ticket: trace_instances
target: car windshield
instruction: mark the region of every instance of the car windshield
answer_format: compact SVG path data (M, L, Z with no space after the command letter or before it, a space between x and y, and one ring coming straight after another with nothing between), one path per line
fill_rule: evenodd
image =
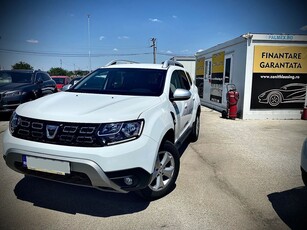
M32 73L30 72L23 72L5 71L0 71L0 85L14 83L31 83L32 81Z
M122 68L106 68L102 69L98 69L89 75L78 84L77 84L68 91L75 92L93 93L104 94L127 95L144 96L159 96L162 94L166 75L166 70L150 69L123 68Z
M64 84L65 82L65 78L52 78L56 83L57 84Z

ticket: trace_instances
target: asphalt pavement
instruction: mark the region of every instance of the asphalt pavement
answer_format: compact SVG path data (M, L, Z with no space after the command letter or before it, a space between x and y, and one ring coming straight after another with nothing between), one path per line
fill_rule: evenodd
M195 143L185 143L181 149L181 168L174 192L159 200L146 203L133 193L123 194L102 192L94 189L63 184L24 176L13 171L6 166L2 157L0 159L0 229L177 229L296 229L306 229L307 223L307 190L303 185L300 172L300 153L303 142L307 135L307 121L299 120L230 120L221 118L220 113L203 107L201 115L201 131L199 140ZM2 144L3 131L8 125L8 121L0 121L0 155L2 156Z

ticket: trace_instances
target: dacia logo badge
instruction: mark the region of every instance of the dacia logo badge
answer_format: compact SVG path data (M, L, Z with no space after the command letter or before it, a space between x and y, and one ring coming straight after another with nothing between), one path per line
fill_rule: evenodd
M48 139L54 139L55 135L56 136L59 126L53 125L47 125L46 128L46 135Z

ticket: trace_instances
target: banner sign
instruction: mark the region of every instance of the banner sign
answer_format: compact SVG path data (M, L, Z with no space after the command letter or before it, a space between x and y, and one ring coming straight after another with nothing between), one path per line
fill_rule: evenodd
M307 82L307 47L291 46L255 46L254 53L253 78L252 86L251 109L280 109L303 108L305 99Z
M223 83L224 63L225 52L224 51L213 55L212 58L212 74L211 83L210 100L218 103L222 103Z
M200 58L196 60L196 85L198 89L198 93L201 99L202 97L203 99L203 84L205 73L205 68L204 64L205 62L205 58Z
M205 73L203 72L205 71L204 68L205 58L200 58L196 60L196 77L201 77L203 78Z

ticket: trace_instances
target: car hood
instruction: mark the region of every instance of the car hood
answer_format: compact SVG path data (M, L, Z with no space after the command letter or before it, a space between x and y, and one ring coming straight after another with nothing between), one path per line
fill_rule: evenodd
M18 115L37 119L58 121L67 122L75 122L98 123L131 120L137 119L141 113L157 105L160 101L160 97L155 97L111 95L90 94L82 93L60 92L31 101L32 102L25 103L19 106L16 111Z
M4 84L0 85L0 92L4 92L14 90L18 90L30 85L29 83L10 83L8 84Z

